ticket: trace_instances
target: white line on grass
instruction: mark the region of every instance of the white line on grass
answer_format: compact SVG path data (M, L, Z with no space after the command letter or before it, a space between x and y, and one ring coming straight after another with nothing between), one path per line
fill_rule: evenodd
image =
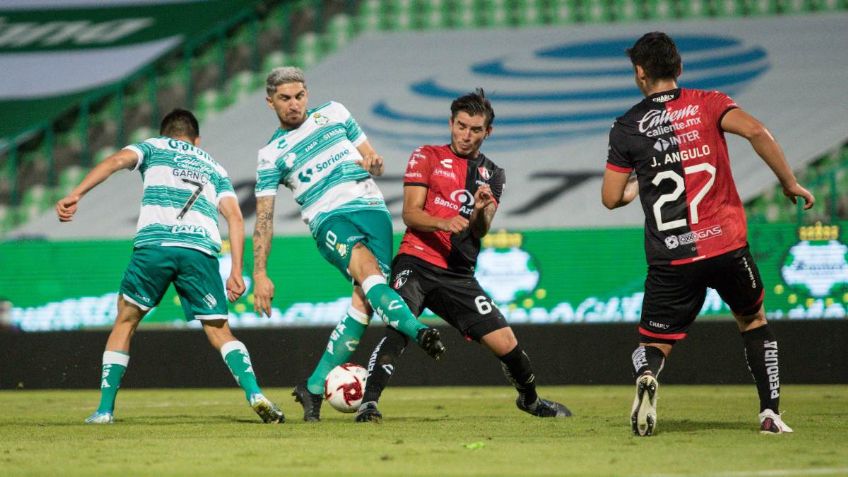
M783 477L800 476L823 475L833 475L848 474L848 466L841 468L823 468L801 469L781 469L750 471L736 471L705 474L654 474L649 477L681 477L685 476L692 477L767 477Z

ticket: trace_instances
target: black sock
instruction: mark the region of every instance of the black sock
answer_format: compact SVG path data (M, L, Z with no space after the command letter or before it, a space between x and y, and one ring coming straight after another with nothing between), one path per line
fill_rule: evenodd
M529 405L535 402L538 398L535 385L535 379L529 358L517 344L514 349L506 354L498 358L501 360L504 374L523 398L525 404Z
M658 377L664 365L665 356L661 350L654 346L647 346L641 345L632 353L632 358L634 374L637 378L649 371L654 377Z
M780 390L778 350L778 344L768 325L741 333L745 346L745 353L747 364L756 384L760 402L760 413L768 408L778 414Z
M384 389L387 385L394 371L395 364L410 340L392 327L386 327L386 331L385 335L375 348L368 363L368 370L369 374L366 383L366 387L363 396L363 402L378 401Z

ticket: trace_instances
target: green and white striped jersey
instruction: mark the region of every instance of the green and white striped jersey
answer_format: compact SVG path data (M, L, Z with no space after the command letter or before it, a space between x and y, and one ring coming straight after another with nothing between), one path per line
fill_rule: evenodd
M362 159L356 147L364 142L367 138L351 114L342 104L332 101L307 111L307 118L301 126L292 130L278 129L267 145L259 150L255 193L257 197L276 195L279 184L283 184L292 191L295 200L301 208L302 219L307 223L314 236L322 222L333 215L368 209L384 210L388 213L382 194L370 174L355 162Z
M215 256L221 250L221 239L218 227L218 203L221 198L228 196L236 197L232 184L224 168L203 150L189 143L167 137L157 137L125 147L140 157L135 169L140 171L143 179L143 195L134 246L139 247L155 245L192 248Z

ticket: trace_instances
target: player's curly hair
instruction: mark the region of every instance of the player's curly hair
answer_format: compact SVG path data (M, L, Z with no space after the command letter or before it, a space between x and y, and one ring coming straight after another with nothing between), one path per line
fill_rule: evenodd
M451 105L451 118L455 119L457 115L460 111L466 112L468 115L473 116L480 114L484 115L486 119L485 126L487 128L491 126L495 118L495 114L490 102L486 97L483 88L476 88L474 92L469 93L454 100Z
M171 137L186 137L193 140L199 136L199 124L193 113L187 110L177 108L173 110L164 117L160 125L160 135Z
M634 66L638 65L642 67L648 77L655 80L662 79L675 79L680 75L682 62L681 57L673 40L666 33L654 31L644 35L630 48L626 52Z

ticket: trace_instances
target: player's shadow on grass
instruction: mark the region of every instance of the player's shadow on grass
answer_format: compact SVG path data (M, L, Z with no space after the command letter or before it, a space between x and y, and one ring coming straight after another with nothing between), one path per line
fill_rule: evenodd
M687 419L663 419L659 422L658 431L663 433L684 432L711 430L752 430L756 429L756 424L751 422L731 421L699 421Z
M118 419L115 423L124 424L166 425L202 424L225 424L229 423L238 424L264 424L261 420L257 419L243 418L237 418L227 415L205 415L201 417L194 415L177 415L155 416L142 416Z

